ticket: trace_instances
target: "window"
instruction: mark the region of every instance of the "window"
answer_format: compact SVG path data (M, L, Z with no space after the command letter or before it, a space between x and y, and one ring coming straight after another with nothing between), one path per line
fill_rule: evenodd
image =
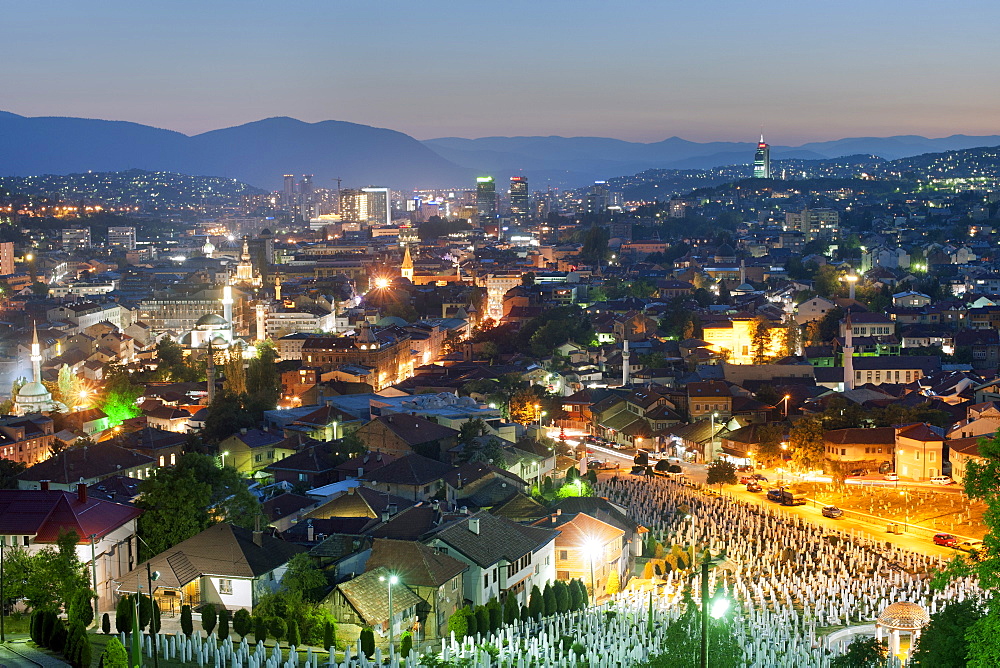
M298 476L298 480L301 482L308 482L309 477L307 473L299 473Z
M490 585L489 578L489 573L484 574L483 587L485 588L489 588L489 583Z
M459 579L458 578L454 578L451 583L452 585L451 590L453 591L457 591Z
M568 551L566 550L560 550L559 553L559 560L560 560L564 561L568 559Z
M841 456L846 456L847 453L846 448L845 449L841 449Z
M928 461L931 462L935 462L936 460L936 453L932 452L928 454Z
M232 588L232 580L228 579L220 579L218 582L219 593L223 595L230 595L233 593Z
M570 579L570 572L568 571L557 571L557 579L560 580L565 581Z
M257 463L261 463L262 461L262 455L260 454L256 454L254 457L254 461Z
M165 465L165 458L162 454L160 457L159 455L159 466L162 467Z
M171 453L170 458L170 465L173 466L176 464L176 453Z
M29 546L30 542L30 537L26 535L22 537L23 546Z
M267 458L272 461L275 457L275 450L271 450L267 452Z
M917 451L915 453L915 458L918 462L920 459L920 453L921 452Z

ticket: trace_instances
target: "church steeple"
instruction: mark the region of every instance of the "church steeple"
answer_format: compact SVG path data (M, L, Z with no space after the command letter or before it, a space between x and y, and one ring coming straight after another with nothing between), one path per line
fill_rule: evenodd
M414 266L409 247L407 243L404 247L404 255L401 266L401 276L412 282L414 275Z

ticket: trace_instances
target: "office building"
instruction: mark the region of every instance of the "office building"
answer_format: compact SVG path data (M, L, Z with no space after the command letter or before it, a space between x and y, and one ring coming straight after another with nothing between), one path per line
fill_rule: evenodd
M607 211L609 203L609 190L606 181L596 181L586 196L584 204L585 213L590 214L601 214Z
M496 220L498 216L498 212L494 177L489 176L484 177L477 177L476 204L478 221L481 226L492 222Z
M768 179L772 178L770 158L769 145L764 141L762 133L760 139L755 155L753 167L753 177Z
M13 242L2 242L0 245L0 276L7 276L15 273L14 256L14 246Z
M391 193L388 188L371 186L361 189L365 195L367 211L367 222L369 226L379 226L391 224Z
M62 228L61 235L62 249L65 251L74 251L91 247L91 231L89 227L81 228Z
M134 227L108 227L107 241L108 247L118 248L122 248L126 250L135 250L136 246L136 233Z
M836 210L823 208L817 209L810 209L806 208L799 212L786 212L784 230L789 231L794 231L802 233L806 243L818 238L836 239L839 231L839 214Z
M511 217L515 225L521 225L527 222L529 214L529 199L527 178L522 176L515 176L510 178L510 207Z

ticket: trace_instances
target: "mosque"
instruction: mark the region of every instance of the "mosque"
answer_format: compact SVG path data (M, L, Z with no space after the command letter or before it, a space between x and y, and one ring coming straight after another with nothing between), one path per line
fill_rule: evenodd
M32 380L19 388L13 399L13 413L18 416L36 413L66 411L66 406L54 400L51 393L41 381L41 369L42 355L36 327L34 327L30 359L32 366Z

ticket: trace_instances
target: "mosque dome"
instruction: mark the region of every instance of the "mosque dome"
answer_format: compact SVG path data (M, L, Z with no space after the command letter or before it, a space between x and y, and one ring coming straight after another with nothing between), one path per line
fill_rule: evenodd
M408 324L407 321L399 317L393 316L385 316L376 323L376 326L381 327L395 326L404 327Z
M30 397L43 397L50 398L51 394L42 383L36 382L28 382L19 389L17 393L18 400Z
M196 325L197 327L206 326L226 326L228 323L225 318L214 313L209 313L202 316L197 320Z
M923 607L916 603L903 601L894 603L885 608L875 621L877 625L887 628L901 630L919 630L928 624L930 620L928 612Z

